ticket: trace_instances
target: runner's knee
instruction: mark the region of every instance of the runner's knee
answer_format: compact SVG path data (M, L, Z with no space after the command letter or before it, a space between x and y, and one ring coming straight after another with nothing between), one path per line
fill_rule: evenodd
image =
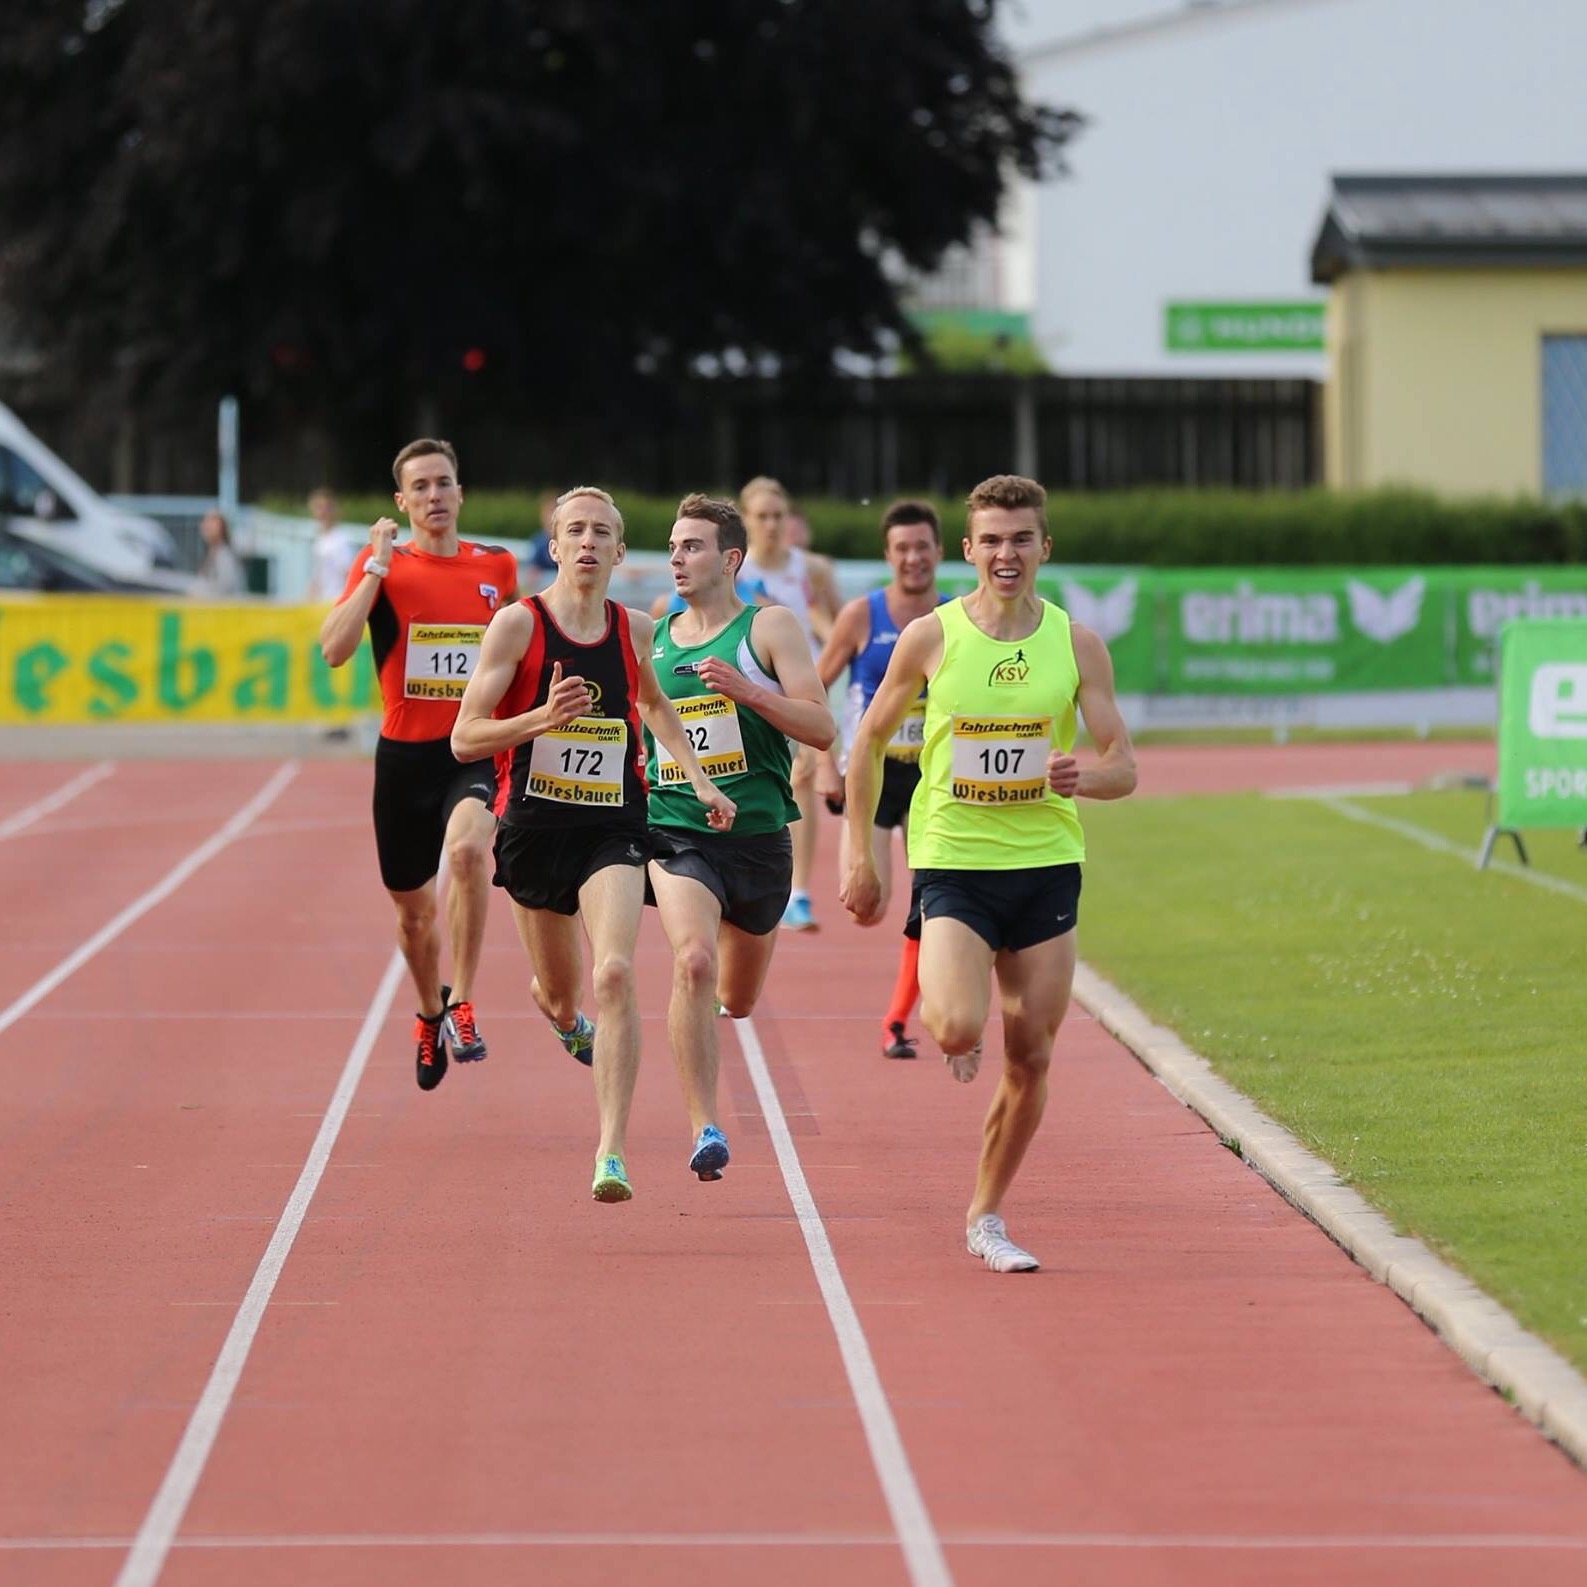
M674 956L674 977L692 992L697 992L703 987L714 987L717 973L716 953L710 944L700 941L689 941L680 945Z
M611 1007L632 998L635 991L635 977L632 959L627 955L611 954L595 963L592 977L593 987L597 1003L603 1007Z

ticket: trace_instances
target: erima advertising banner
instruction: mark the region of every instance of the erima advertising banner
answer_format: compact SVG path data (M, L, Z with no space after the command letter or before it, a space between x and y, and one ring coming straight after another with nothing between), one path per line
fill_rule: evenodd
M134 597L49 595L0 598L0 724L81 725L121 722L221 722L234 724L344 720L379 708L378 688L367 643L345 667L333 671L323 660L317 639L325 608L257 604L211 605Z
M1502 632L1498 754L1499 774L1496 824L1506 830L1587 827L1587 621L1524 619L1507 623Z
M1110 644L1120 693L1162 695L1297 695L1493 686L1499 633L1514 618L1587 619L1587 573L1577 568L1535 569L1208 570L1043 570L1042 591Z
M1216 571L1162 575L1168 607L1163 658L1167 692L1289 694L1322 691L1434 688L1445 683L1444 611L1426 575L1375 571L1360 574Z

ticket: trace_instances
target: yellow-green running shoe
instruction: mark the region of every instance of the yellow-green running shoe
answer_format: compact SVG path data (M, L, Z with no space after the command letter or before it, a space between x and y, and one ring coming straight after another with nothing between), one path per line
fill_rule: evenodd
M622 1158L615 1156L608 1156L597 1160L596 1170L592 1188L592 1196L596 1201L611 1203L629 1201L632 1197L632 1189Z

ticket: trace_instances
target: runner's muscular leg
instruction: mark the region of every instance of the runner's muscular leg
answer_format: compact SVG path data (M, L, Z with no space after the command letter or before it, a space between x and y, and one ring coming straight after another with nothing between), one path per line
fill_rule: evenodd
M673 952L673 975L668 1007L668 1031L675 1066L693 1133L716 1121L719 1050L714 1000L718 979L717 939L722 907L710 889L693 877L673 874L652 861L650 877L662 925Z
M489 807L477 798L465 798L455 806L448 821L444 841L448 863L447 916L452 958L452 997L455 1002L469 1001L480 957L491 895L492 845L497 822Z
M719 968L718 977L718 996L728 1014L736 1018L747 1017L756 1005L768 974L778 935L776 930L756 936L730 924L723 924L718 935Z
M943 915L923 921L919 965L922 992L921 1015L923 1024L948 1057L968 1053L981 1038L989 1010L993 949L979 934L961 921Z
M1072 931L1017 952L1006 951L997 955L996 968L1004 1031L1004 1066L985 1121L976 1187L966 1221L973 1222L980 1214L998 1211L1041 1121L1046 1104L1052 1049L1069 1001L1076 960L1076 933Z
M792 792L801 817L791 828L793 855L792 886L794 891L810 891L819 834L817 819L822 803L815 790L815 775L817 752L809 745L799 743L794 752L790 778Z
M596 1156L624 1156L627 1125L640 1056L640 1024L634 966L634 952L643 908L645 871L639 866L609 865L588 878L579 892L580 911L590 940L594 991L597 1011L593 1069L596 1093L601 1116L601 1139Z
M420 1012L432 1016L441 1012L440 936L437 924L437 887L434 878L419 888L405 891L387 890L396 910L398 944L409 969L418 998Z
M583 965L578 916L565 916L549 910L528 909L514 901L512 906L519 937L531 961L532 975L530 990L533 1001L543 1014L563 1031L575 1026L583 983Z

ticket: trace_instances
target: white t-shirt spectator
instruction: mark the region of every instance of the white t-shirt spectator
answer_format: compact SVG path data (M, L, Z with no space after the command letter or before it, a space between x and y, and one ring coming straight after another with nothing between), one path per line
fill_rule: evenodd
M363 544L348 529L339 526L316 535L312 550L312 567L305 599L312 601L333 602L341 596L354 561Z

